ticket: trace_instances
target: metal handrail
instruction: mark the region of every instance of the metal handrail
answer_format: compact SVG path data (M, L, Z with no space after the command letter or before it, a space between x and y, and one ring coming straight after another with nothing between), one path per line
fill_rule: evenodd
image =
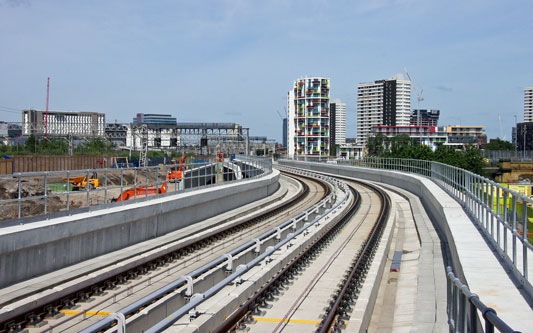
M486 306L479 298L476 294L471 292L466 284L463 284L454 274L452 268L447 266L447 303L448 323L450 328L450 332L477 332L481 330L479 326L480 320L480 313L484 321L485 332L494 332L494 327L501 332L506 333L519 332L514 330L509 326L499 317L494 309Z
M460 203L468 214L500 255L509 265L516 281L531 298L532 296L531 284L528 278L528 251L532 250L531 244L527 236L528 228L528 213L521 213L533 200L500 185L486 178L463 169L437 162L412 159L382 158L367 158L362 160L343 160L325 161L330 163L371 168L394 170L422 175L432 180ZM479 321L477 311L479 310L485 321L485 332L493 332L495 328L503 332L515 332L504 322L497 315L495 310L487 307L480 301L478 296L470 292L467 286L461 283L448 268L448 308L450 332L478 332ZM512 246L512 260L508 254L508 246ZM504 199L503 209L500 209L500 199ZM522 253L518 251L521 242ZM518 263L522 259L522 268ZM519 224L518 215L522 217ZM471 304L468 310L466 304ZM316 159L315 162L324 162ZM521 226L522 233L519 232Z
M467 213L478 226L482 232L490 241L498 253L509 265L517 281L532 298L533 296L533 288L529 279L529 272L528 257L533 248L528 236L529 226L528 213L533 218L533 210L523 208L533 206L533 200L484 177L463 169L438 162L424 160L372 157L359 160L337 160L337 164L392 170L418 174L428 177L460 203Z
M320 207L324 207L326 211L322 214L318 215L315 219L292 233L288 237L283 239L275 246L268 248L250 262L235 269L235 271L226 278L208 290L201 294L201 298L191 298L191 301L155 326L153 327L168 327L172 322L188 312L213 294L218 290L238 277L296 236L302 233L313 224L338 207L349 198L348 190L345 184L337 181L328 177L322 177L322 178L331 180L333 189L330 194L311 207L296 216L269 230L256 237L258 239L263 240L275 234L278 228L284 229L293 227L297 222L304 221L314 211ZM182 277L159 289L118 311L117 312L128 316L141 306L152 304L154 300L158 299L163 295L184 285L188 282ZM242 252L250 249L256 245L255 240L251 240L235 248L206 264L185 275L195 278L223 263L229 261L226 255L235 256ZM106 318L98 322L83 330L82 333L96 332L105 328L111 324L115 319L107 316ZM334 189L338 189L344 192L344 196L335 203L336 194ZM299 173L304 174L307 172L299 170ZM329 203L332 207L326 208Z
M166 176L170 171L178 172L178 164L170 165L124 168L112 168L16 173L8 175L0 175L0 181L9 184L15 184L14 198L0 199L0 206L5 208L12 205L13 212L12 216L4 212L0 219L6 219L0 224L4 226L17 225L50 218L103 209L108 207L159 198L165 194L153 195L137 195L137 189L144 186L152 186L158 189L165 183L167 194L198 189L243 180L235 176L232 169L239 169L246 179L259 177L272 173L272 163L270 159L261 159L239 156L236 160L227 162L187 163L182 165L183 172L181 181L168 182ZM87 181L94 172L98 173L101 186L94 188L88 185L78 191L71 190L70 180L75 176L85 176ZM59 179L66 178L66 190L52 193L49 189L50 179ZM111 203L113 197L120 196L128 189L133 189L135 194L130 200ZM23 183L34 183L35 195L24 196ZM30 205L35 210L37 206L40 210L31 215L27 209ZM112 176L117 178L114 185L109 181ZM51 199L57 201L54 208L51 204ZM140 176L144 177L145 181L140 181ZM128 182L126 178L132 178L133 181Z

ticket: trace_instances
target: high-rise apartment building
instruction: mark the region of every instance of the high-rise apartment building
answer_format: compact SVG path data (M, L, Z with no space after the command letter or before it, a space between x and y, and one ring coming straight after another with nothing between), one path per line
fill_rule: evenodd
M409 126L410 122L411 106L410 102L411 96L411 81L405 80L402 74L397 74L386 80L380 80L369 83L361 83L358 85L357 100L357 143L362 145L366 144L368 137L372 135L372 127L384 125L387 126Z
M524 91L524 122L533 122L533 87L526 87Z
M438 121L440 113L440 110L428 110L422 109L418 110L412 110L410 118L410 126L438 126Z
M335 144L341 145L346 143L346 104L341 102L339 99L334 99L330 104L330 143Z
M288 92L288 153L290 157L303 157L307 156L320 157L326 157L329 155L330 141L329 135L330 117L329 111L330 85L330 79L321 77L305 77L294 81L293 89Z

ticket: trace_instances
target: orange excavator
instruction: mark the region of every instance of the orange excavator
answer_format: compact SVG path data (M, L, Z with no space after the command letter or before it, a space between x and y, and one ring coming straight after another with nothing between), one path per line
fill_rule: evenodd
M159 189L153 185L144 186L140 186L135 188L126 190L118 198L114 198L110 201L114 202L118 202L128 200L136 196L142 197L143 196L158 194L162 194L166 193L167 187L166 183L163 183Z
M167 181L172 182L177 182L181 181L182 177L183 165L186 161L186 154L183 154L180 161L179 166L177 170L172 170L167 173Z

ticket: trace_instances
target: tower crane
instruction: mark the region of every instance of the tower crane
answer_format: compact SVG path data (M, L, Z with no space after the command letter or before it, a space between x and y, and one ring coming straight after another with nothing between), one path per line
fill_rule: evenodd
M422 96L423 90L422 88L419 93L417 90L406 68L404 66L404 69L410 82L411 82L411 86L417 97L417 126L420 126L420 102L425 100L424 99Z

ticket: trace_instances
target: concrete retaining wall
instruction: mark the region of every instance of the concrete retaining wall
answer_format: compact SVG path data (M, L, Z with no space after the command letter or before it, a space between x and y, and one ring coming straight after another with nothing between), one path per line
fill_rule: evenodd
M260 178L173 195L166 196L159 199L68 216L17 226L8 227L0 229L0 287L4 287L113 251L166 234L205 219L265 197L273 193L278 189L279 172L275 170L270 174Z

